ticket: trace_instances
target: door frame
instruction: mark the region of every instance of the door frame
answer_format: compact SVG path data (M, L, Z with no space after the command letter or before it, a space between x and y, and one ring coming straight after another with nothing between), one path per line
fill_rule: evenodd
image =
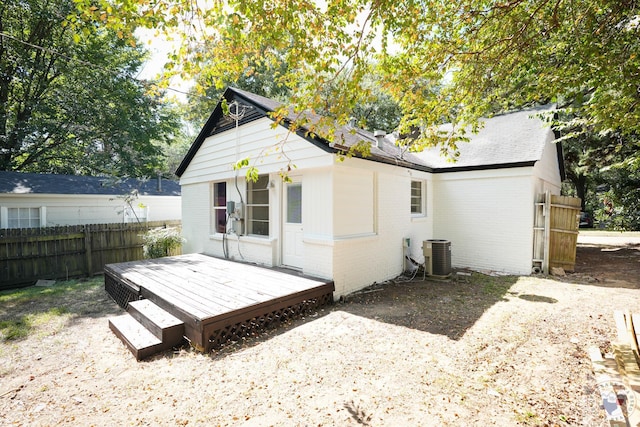
M286 262L285 258L285 253L287 246L285 235L287 232L287 227L289 223L287 221L288 214L287 210L288 206L288 185L293 184L299 184L301 187L301 221L299 225L301 229L299 239L296 243L297 244L303 245L304 219L303 210L304 212L303 182L301 175L289 176L292 182L282 182L282 195L280 207L281 211L280 246L280 264L284 267L302 270L303 268L304 254L302 254L297 262Z

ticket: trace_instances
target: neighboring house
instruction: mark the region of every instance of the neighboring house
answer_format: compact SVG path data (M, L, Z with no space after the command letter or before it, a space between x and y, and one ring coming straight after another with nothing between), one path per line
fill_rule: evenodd
M146 181L135 179L120 179L97 177L11 172L0 171L0 228L23 228L86 224L168 220L181 220L181 205L180 188L177 182L157 178ZM126 196L138 194L129 198L129 203Z
M281 106L275 101L230 87L224 95L233 110L242 113L237 123L233 117L224 115L220 104L216 107L178 169L184 203L183 215L184 253L198 252L244 260L270 266L285 266L300 270L303 274L335 280L336 297L397 276L403 272L405 239L410 238L410 257L422 262L422 240L445 239L451 242L452 266L528 275L532 269L534 204L536 194L549 190L553 195L560 192L562 169L560 146L553 143L554 134L541 120L531 117L537 110L502 115L485 121L485 127L467 143L459 143L460 156L456 164L440 157L439 150L402 154L391 136L378 135L348 126L337 130L336 143L330 143L301 129L289 134L288 121L274 128L268 114ZM335 153L361 141L371 142L371 156L364 158L351 157L337 162ZM260 173L257 183L247 182L244 168L238 173L231 167L236 161L249 157ZM288 167L289 159L294 166L289 173L292 182L284 183L279 173Z

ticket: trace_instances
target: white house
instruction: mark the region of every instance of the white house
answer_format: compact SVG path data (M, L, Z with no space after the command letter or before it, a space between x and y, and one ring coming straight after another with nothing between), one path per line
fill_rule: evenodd
M0 228L19 228L145 221L181 220L181 203L180 188L177 182L161 179L145 180L63 175L27 173L0 171Z
M451 242L451 261L453 266L529 275L532 265L534 209L535 195L546 190L559 195L562 170L560 146L553 143L554 133L528 111L500 116L486 121L484 129L468 143L461 143L459 162L449 163L435 151L402 154L391 138L348 127L337 130L339 143L332 144L302 129L290 134L287 120L275 127L268 114L280 106L277 102L242 90L229 88L224 95L234 114L224 115L221 105L217 106L176 172L182 189L184 253L198 252L271 266L281 266L297 269L306 275L335 280L336 297L400 275L404 268L404 244L409 238L411 258L423 261L421 242L428 239L445 239ZM362 141L372 144L371 155L365 158L351 157L338 162L336 152ZM246 168L236 172L231 165L247 157L260 173L256 183L245 180ZM283 182L280 173L290 167L291 182Z

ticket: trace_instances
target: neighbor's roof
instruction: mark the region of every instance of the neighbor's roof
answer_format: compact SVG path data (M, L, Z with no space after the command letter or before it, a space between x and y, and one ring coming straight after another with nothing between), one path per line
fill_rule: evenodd
M108 177L99 177L30 173L0 171L0 194L55 194L78 195L121 195L129 193L134 190L138 190L139 195L160 196L180 196L180 187L178 182L162 179L160 189L158 187L158 179L154 178L147 181L133 178L119 179Z
M544 147L548 140L550 130L540 118L535 117L536 113L551 110L549 106L502 115L484 120L484 126L478 134L469 133L470 143L462 142L458 144L460 155L455 163L440 155L440 148L430 149L420 153L402 153L396 145L392 134L385 137L381 148L375 147L376 139L372 132L348 126L336 128L333 143L314 135L310 135L308 129L302 128L295 133L327 152L336 153L342 151L362 141L368 141L372 143L370 156L364 159L436 173L466 170L503 168L523 166L532 166L541 158ZM252 121L262 118L281 108L282 104L274 100L236 88L228 88L223 95L229 104L238 101L244 114L239 121L240 126ZM235 124L234 120L223 115L221 105L218 104L175 173L178 177L182 175L206 138L233 128ZM311 122L318 123L320 116L307 112L306 116ZM296 119L291 112L281 125L287 126ZM562 158L559 144L558 153L560 163Z

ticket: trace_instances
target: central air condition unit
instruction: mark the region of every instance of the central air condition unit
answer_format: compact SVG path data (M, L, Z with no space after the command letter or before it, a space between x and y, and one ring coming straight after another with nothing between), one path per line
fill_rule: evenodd
M425 258L425 265L424 276L428 275L440 278L445 278L450 276L452 271L451 264L451 241L440 239L423 240L423 254Z

